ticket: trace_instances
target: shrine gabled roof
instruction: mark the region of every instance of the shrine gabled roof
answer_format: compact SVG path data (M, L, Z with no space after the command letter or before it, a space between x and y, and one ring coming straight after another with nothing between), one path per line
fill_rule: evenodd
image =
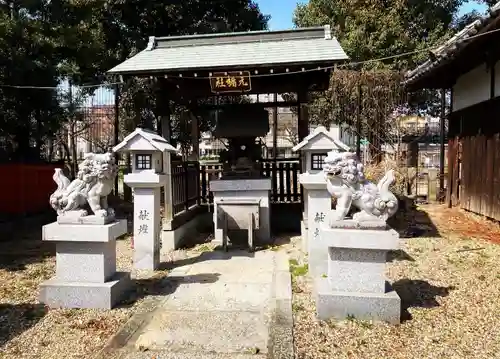
M164 151L171 152L176 152L177 150L171 145L161 136L149 130L140 128L136 128L133 132L126 136L122 142L113 148L113 152L118 152L124 150L129 150L130 145L135 138L139 136L143 138L153 147L162 152Z
M296 152L302 149L311 143L314 143L317 138L323 137L329 140L329 142L335 145L339 150L346 151L350 151L350 147L341 141L334 138L327 129L323 126L319 126L309 134L298 144L292 148L292 152Z
M114 74L147 74L186 71L223 70L269 66L304 65L332 65L348 58L336 38L332 35L330 25L324 27L306 28L278 31L257 31L217 34L211 34L163 37L150 37L147 48L108 71Z
M407 86L421 87L417 84L428 77L433 76L436 71L445 65L455 60L460 60L459 58L464 52L467 47L481 34L492 30L488 28L496 24L500 18L500 0L488 10L487 14L471 23L443 44L432 51L434 58L423 63L416 68L406 73L403 84ZM492 44L491 46L497 46Z

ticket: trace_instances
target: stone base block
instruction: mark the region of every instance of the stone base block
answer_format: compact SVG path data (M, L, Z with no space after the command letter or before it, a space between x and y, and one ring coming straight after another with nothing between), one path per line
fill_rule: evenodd
M107 242L112 241L121 236L127 233L127 220L118 220L111 223L103 225L87 224L60 224L56 222L42 226L42 238L44 241L67 242Z
M77 224L100 225L104 225L109 224L115 221L115 215L111 214L107 216L85 215L86 216L77 215L73 215L66 213L68 214L57 216L57 224Z
M40 289L40 302L52 308L81 308L104 309L109 309L113 308L123 295L131 286L130 273L126 272L117 272L111 280L105 283L66 282L53 278L41 284Z
M306 254L308 250L308 233L307 224L305 220L302 220L301 223L301 242L302 252L303 250Z
M401 315L401 299L395 291L390 291L386 293L366 293L344 292L333 292L330 288L327 278L322 278L317 280L316 285L316 306L318 319L323 320L335 319L342 320L350 316L360 320L367 320L382 321L394 324L399 324Z
M163 253L178 249L186 242L191 238L195 237L199 234L198 227L202 227L205 226L205 223L210 223L211 219L211 213L207 213L199 214L192 218L188 221L177 227L173 229L168 226L164 224L162 233L161 234L161 245L160 252Z
M309 276L314 279L328 275L328 249L325 245L318 236L317 238L308 238L307 240L308 250L307 248L309 267Z
M136 242L134 242L134 253L133 257L134 269L145 270L156 270L160 264L160 248L154 248L151 250L147 250L143 248L138 248Z

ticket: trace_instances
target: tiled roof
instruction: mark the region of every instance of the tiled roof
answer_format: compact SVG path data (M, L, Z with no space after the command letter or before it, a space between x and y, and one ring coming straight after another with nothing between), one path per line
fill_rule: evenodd
M312 140L316 137L323 135L330 139L338 148L344 151L349 151L350 147L339 140L334 138L328 130L323 126L318 126L303 139L300 143L293 147L292 151L297 152L305 146Z
M177 150L167 142L164 138L157 134L147 129L136 128L133 132L126 136L122 142L114 147L112 152L118 152L125 148L131 140L137 136L140 136L147 140L152 146L161 151L175 152Z
M349 59L334 36L332 36L330 26L297 29L281 31L259 31L235 33L195 35L156 38L151 37L147 48L109 71L116 74L154 73L175 71L225 69L233 67L241 68L259 66L297 65L333 63Z
M467 45L468 45L475 40L470 37L480 34L489 25L499 19L500 15L500 1L491 7L486 15L470 24L463 29L442 45L433 51L436 58L432 60L428 60L413 70L409 71L405 76L404 85L410 85L428 76L439 67L456 58Z

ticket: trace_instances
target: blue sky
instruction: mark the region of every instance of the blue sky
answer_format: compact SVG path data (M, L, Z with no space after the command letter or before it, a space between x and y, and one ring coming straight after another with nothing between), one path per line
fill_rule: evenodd
M299 0L256 0L261 10L265 14L271 15L270 28L272 30L288 29L293 27L292 19L294 10L296 6L297 2L306 4L307 0L297 1ZM483 13L486 9L485 5L479 5L475 1L471 1L462 6L461 13L466 13L475 9Z

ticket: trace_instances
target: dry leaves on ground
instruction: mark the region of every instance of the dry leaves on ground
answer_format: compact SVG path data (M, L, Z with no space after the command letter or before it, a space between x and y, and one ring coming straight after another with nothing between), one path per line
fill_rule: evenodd
M21 235L13 241L2 242L2 253L0 260L0 359L37 358L35 359L92 358L97 353L137 309L146 296L160 295L169 290L163 279L167 276L167 270L156 271L152 274L147 272L132 271L136 286L117 308L109 310L71 309L49 309L38 303L39 284L53 276L55 271L54 247L49 243L40 241L40 229ZM119 270L130 271L132 264L132 252L130 238L117 241L117 266ZM161 260L166 263L192 256L200 255L195 251L175 251L164 255Z
M315 306L312 296L312 285L307 276L294 276L293 291L294 331L297 359L350 358L368 359L392 358L418 359L427 358L464 358L485 359L500 358L500 328L498 324L500 283L500 246L491 242L499 239L495 233L497 226L454 210L447 210L440 206L427 206L423 209L434 223L426 223L430 227L436 226L440 232L432 236L409 238L404 241L403 249L392 254L392 262L388 264L388 277L402 299L404 311L402 324L397 326L355 320L320 322L315 319ZM298 248L299 237L289 252L299 262L304 259ZM474 238L467 238L465 233L470 234L474 227Z

